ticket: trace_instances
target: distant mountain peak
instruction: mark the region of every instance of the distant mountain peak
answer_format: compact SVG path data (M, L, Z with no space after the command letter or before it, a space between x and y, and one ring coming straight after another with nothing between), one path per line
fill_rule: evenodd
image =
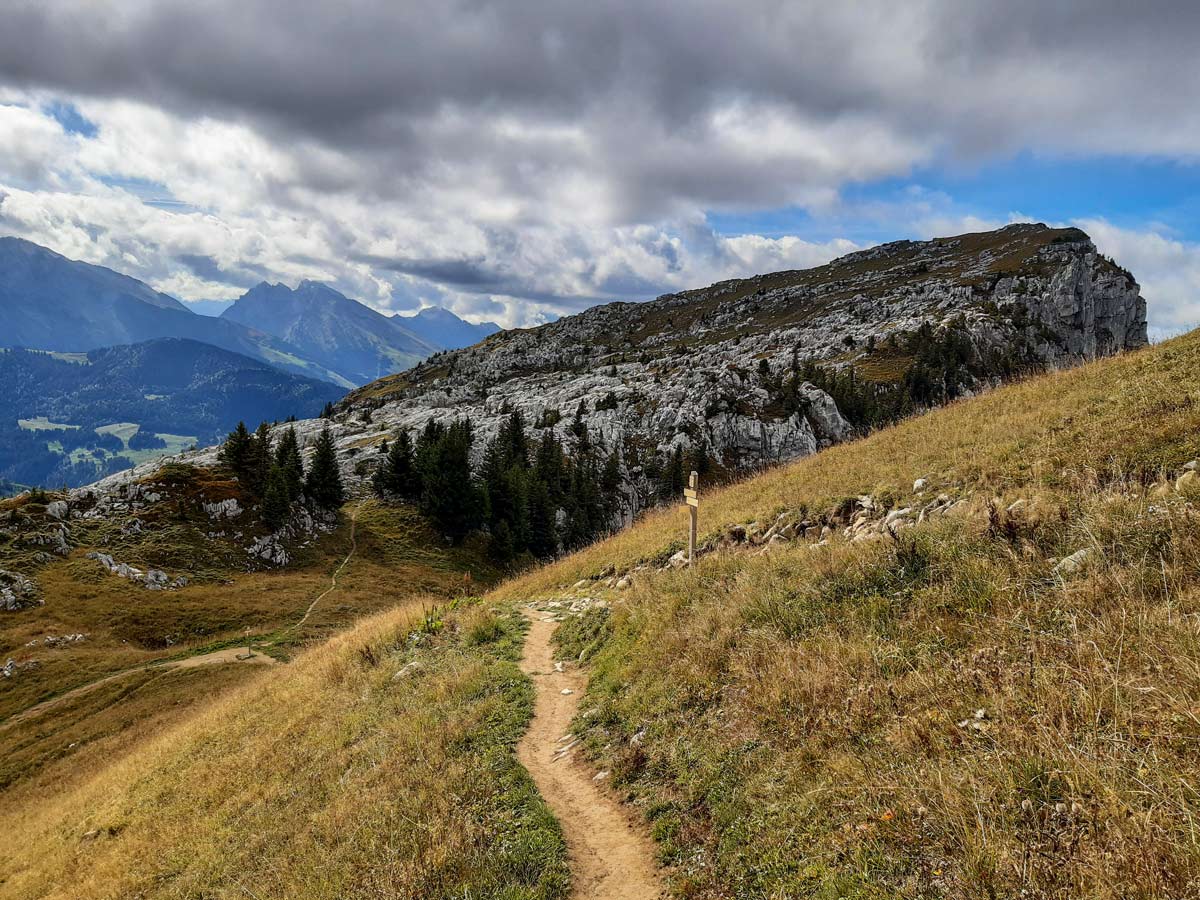
M424 307L414 314L395 314L392 320L403 323L404 327L418 334L429 342L435 344L441 349L453 350L475 344L492 334L503 330L500 326L493 322L472 323L465 320L446 308L437 306Z
M427 341L412 330L322 282L306 278L293 289L284 284L262 283L249 290L222 314L223 318L280 338L299 348L304 354L355 383L362 384L379 376L407 369L442 348Z
M301 351L263 332L250 330L236 321L198 314L182 303L136 279L103 267L70 259L54 251L20 238L0 238L0 312L5 326L0 330L0 347L33 347L47 350L77 352L168 337L192 339L264 361L280 369L350 386L353 382L305 357Z

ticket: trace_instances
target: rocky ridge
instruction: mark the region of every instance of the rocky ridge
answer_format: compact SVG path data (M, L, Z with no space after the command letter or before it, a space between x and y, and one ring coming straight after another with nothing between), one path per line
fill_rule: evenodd
M900 383L915 361L903 343L922 329L935 339L951 334L968 345L976 375L956 374L955 393L968 394L999 380L998 360L1028 370L1061 366L1146 345L1146 305L1134 276L1100 254L1084 232L1023 223L984 233L921 242L899 241L851 254L820 267L726 282L638 304L612 303L536 328L504 331L466 349L438 354L405 373L381 379L347 396L330 419L295 422L302 445L310 445L325 424L332 429L346 482L360 485L378 463L377 445L400 429L420 430L428 421L470 418L475 430L477 455L514 410L534 429L552 428L568 449L574 442L571 425L578 417L593 440L623 451L626 521L651 500L654 487L646 462L678 449L702 448L719 467L732 472L795 459L852 436L857 429L828 391L808 381L798 385L792 409L780 407L778 392L764 373L786 374L798 360L815 361L831 372L853 372L858 382L885 388ZM107 478L93 487L104 491L150 475L149 465ZM202 466L216 461L215 449L180 457Z

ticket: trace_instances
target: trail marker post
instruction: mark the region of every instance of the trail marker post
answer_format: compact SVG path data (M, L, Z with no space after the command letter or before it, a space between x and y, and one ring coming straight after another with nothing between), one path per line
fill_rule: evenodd
M698 473L693 470L689 476L688 486L684 491L685 500L690 514L688 552L688 567L694 566L698 527L698 508L699 504L698 489Z

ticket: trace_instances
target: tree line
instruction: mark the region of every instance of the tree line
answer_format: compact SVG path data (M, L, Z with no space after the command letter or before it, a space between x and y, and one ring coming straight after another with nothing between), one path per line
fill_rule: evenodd
M880 351L910 358L901 377L895 383L881 383L859 377L853 365L840 368L823 366L810 359L801 361L795 350L788 370L772 373L765 359L760 363L759 374L762 383L787 414L807 411L807 401L800 388L807 382L828 394L846 419L860 433L894 423L921 409L945 403L958 397L964 388L982 379L994 377L1006 378L1037 367L1037 361L1026 346L980 354L965 333L953 327L938 333L928 321L909 334L889 336L886 346L877 348L874 338L869 339L866 348L868 356Z
M460 542L472 531L486 528L490 536L490 552L495 561L505 565L521 558L548 559L562 552L582 547L608 532L621 508L622 469L619 449L609 452L592 440L579 413L570 427L576 439L569 454L553 431L547 429L537 441L530 439L522 414L513 412L484 450L479 466L472 467L473 426L465 419L448 424L431 419L414 439L403 428L382 449L384 457L373 478L374 491L381 497L413 502L451 541Z
M220 450L220 460L234 473L245 490L261 502L263 520L273 530L282 527L290 518L293 504L303 501L315 509L324 511L337 510L345 500L345 492L338 466L334 442L328 425L323 429L317 440L310 465L306 472L294 426L286 429L277 444L273 442L269 425L263 422L251 433L243 422L239 424L227 437Z

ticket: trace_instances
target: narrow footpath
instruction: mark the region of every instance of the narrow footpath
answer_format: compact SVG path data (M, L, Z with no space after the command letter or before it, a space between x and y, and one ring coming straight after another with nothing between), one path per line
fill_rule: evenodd
M569 730L588 680L585 674L572 664L555 663L551 639L557 624L548 613L530 609L525 612L531 621L520 666L533 679L536 689L535 712L530 728L518 746L518 758L532 776L540 792L561 825L569 851L573 881L573 897L577 900L658 900L666 888L654 861L654 846L649 836L633 823L628 814L595 777L597 773L578 755Z
M97 687L139 672L155 669L165 672L173 670L194 668L209 665L236 663L262 664L273 665L279 661L264 653L246 653L247 645L240 645L172 660L157 660L115 672L62 693L18 712L0 722L0 729L25 721L67 700L75 698ZM280 638L298 629L305 624L320 602L337 588L339 576L352 559L357 549L356 524L358 509L357 505L351 512L351 545L347 554L332 573L329 584L307 607L299 620L280 632L278 636L266 644L256 642L254 646L270 646L278 643Z

